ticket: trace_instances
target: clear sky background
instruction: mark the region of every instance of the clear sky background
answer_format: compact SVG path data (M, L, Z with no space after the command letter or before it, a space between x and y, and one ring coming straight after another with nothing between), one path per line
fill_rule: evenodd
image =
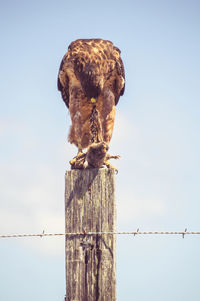
M117 214L117 230L122 231L134 231L138 228L142 231L182 231L186 228L190 231L200 231L200 183L199 179L200 167L200 58L200 0L137 0L84 1L18 0L0 0L0 103L0 234L55 232L64 232L64 175L69 166L68 162L76 153L76 148L67 142L70 118L56 85L59 64L71 41L81 38L102 38L112 40L121 50L126 72L126 90L118 105L114 133L110 149L111 154L121 154L121 160L113 163L120 169L116 178ZM200 277L200 236L187 236L183 239L176 236L118 236L117 241L117 301L200 301L199 281ZM64 299L65 285L64 238L53 238L0 239L0 300L59 301Z

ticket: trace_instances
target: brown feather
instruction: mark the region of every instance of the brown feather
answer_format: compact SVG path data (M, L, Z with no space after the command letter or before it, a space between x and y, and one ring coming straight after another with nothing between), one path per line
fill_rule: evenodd
M72 122L69 135L69 141L74 144L80 149L88 147L91 143L96 142L104 141L109 144L112 136L115 116L115 106L118 102L120 97L124 93L125 81L124 67L120 55L120 50L109 41L100 39L80 39L71 43L61 63L58 76L58 89L61 93L64 101L69 109ZM91 102L91 98L95 99L94 103Z

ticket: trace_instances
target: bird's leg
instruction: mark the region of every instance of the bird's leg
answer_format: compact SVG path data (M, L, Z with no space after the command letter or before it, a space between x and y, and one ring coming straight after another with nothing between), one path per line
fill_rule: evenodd
M78 157L82 156L83 153L82 148L78 148L78 152L76 158L80 158Z
M75 156L72 160L71 159L69 163L70 163L72 169L82 169L84 168L84 164L86 155L87 154L83 153L82 148L78 148L78 152L76 156L76 158Z

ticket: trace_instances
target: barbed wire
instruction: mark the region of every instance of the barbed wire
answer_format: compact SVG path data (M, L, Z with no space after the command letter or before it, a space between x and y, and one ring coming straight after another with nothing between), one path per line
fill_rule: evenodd
M64 233L46 233L43 231L42 233L34 234L12 234L0 235L0 238L17 238L36 237L47 237L66 236L64 237L71 236L78 236L97 235L134 235L132 236L141 235L180 235L184 238L185 235L200 235L200 231L187 231L187 228L183 231L140 231L138 228L137 231L127 232L85 232L87 231L72 233L74 232Z

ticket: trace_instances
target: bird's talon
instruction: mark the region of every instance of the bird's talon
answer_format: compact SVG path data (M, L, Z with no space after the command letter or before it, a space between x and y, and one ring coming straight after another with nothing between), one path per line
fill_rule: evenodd
M75 157L71 160L69 162L71 166L71 169L84 169L84 165L86 156L86 154L82 152L79 152L76 157Z
M74 157L73 159L69 161L70 165L73 165L76 161Z
M109 161L105 161L104 164L106 167L114 170L116 174L118 173L118 169L112 165L111 165Z

